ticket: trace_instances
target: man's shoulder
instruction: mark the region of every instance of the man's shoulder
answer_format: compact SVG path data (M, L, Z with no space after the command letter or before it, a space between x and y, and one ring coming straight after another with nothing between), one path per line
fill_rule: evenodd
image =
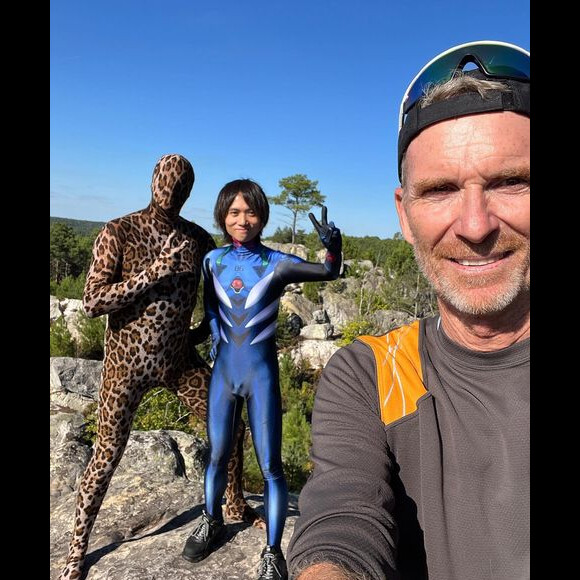
M379 401L383 402L381 406L381 418L385 425L389 425L416 410L418 400L427 393L421 359L422 333L429 320L421 319L399 326L380 336L373 336L369 335L358 337L357 341L366 345L371 351L374 363Z

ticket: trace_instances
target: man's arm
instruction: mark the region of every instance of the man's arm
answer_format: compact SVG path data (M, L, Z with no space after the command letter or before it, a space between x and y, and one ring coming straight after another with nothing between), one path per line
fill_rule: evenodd
M87 316L91 318L114 312L130 304L161 278L182 271L183 267L179 258L179 253L188 242L184 240L178 245L173 234L168 237L159 257L149 266L137 274L124 281L120 281L121 274L123 250L122 243L114 226L107 224L96 238L93 248L93 256L87 277L83 295L83 306Z
M329 563L313 564L305 569L295 580L365 580L368 576L353 573L341 566Z
M394 495L390 485L392 467L389 457L385 430L379 414L374 355L364 343L356 342L349 346L341 349L331 358L324 371L317 390L312 420L312 458L315 470L300 494L299 506L301 515L297 522L288 550L289 564L293 577L302 580L325 579L327 574L329 580L371 579L392 580L400 578L395 569L396 553L396 527L393 515ZM350 577L339 568L349 570Z

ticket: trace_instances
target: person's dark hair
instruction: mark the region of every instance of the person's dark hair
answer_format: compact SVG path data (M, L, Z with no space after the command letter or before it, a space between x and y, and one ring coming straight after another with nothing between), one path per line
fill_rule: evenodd
M219 192L214 209L214 220L216 224L222 232L227 242L232 242L232 238L227 232L225 225L225 221L228 211L236 196L241 193L245 201L260 219L261 227L259 238L269 219L269 204L266 195L259 184L249 179L239 179L227 183Z

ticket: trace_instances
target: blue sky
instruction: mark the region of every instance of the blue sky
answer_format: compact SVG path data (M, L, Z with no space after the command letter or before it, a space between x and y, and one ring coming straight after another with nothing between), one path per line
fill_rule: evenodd
M454 45L475 40L502 40L530 49L530 8L528 0L414 0L358 0L296 0L289 2L258 0L203 2L195 0L101 0L94 2L51 0L51 216L104 222L147 206L153 166L164 153L181 153L193 163L197 180L181 215L214 232L212 213L217 193L226 182L243 177L258 180L268 195L278 195L278 179L302 172L315 181L326 198L329 216L347 235L390 237L399 230L392 194L398 184L396 162L397 115L401 97L411 79L429 59ZM288 211L273 205L266 235L291 221ZM306 217L299 225L309 232L312 226Z

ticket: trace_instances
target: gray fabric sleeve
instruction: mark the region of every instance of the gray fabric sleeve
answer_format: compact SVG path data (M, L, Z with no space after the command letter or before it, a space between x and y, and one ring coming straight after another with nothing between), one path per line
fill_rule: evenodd
M299 503L300 515L288 548L289 567L293 578L310 563L328 561L342 565L365 578L391 580L400 578L395 569L396 529L393 515L394 495L389 483L392 466L388 457L386 434L379 415L374 356L367 345L356 341L351 345L340 349L329 361L323 373L317 390L312 419L312 457L314 469L300 496Z

